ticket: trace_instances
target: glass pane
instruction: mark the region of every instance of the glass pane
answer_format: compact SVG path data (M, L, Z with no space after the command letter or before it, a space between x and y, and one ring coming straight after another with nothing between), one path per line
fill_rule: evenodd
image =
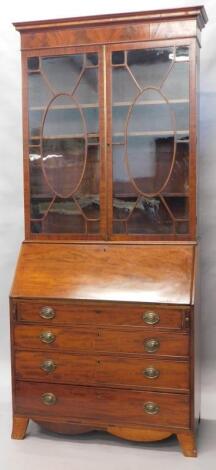
M28 59L28 70L31 71L39 70L40 66L39 61L39 57L32 57Z
M94 67L98 65L98 54L96 53L87 53L86 56L86 66L89 67Z
M66 233L79 234L98 233L100 225L100 201L99 194L100 152L98 106L98 77L97 73L98 57L96 53L63 56L45 57L37 61L35 57L28 61L29 73L29 122L30 136L29 157L30 171L32 232L37 233Z
M179 234L187 234L189 231L189 226L188 222L177 222L176 225L176 233Z
M181 46L151 49L144 49L124 51L114 51L112 57L112 96L113 168L113 233L142 234L182 234L184 229L178 225L181 219L188 219L188 171L189 149L189 77L188 70L189 52L188 47Z
M166 95L168 99L175 100L179 99L188 100L189 98L189 61L183 61L179 60L174 63L170 72L162 87L162 92ZM180 57L177 59L180 59L181 55Z
M137 50L128 51L127 58L127 63L132 73L140 86L141 87L154 86L159 87L165 78L173 62L174 52L174 48L170 47L166 48L144 49Z
M42 194L44 198L45 197L51 198L52 194L53 194L45 179L44 178L42 168L40 151L40 147L30 147L29 152L30 175L30 181L31 195L32 199L39 198Z
M77 54L73 55L54 57L46 57L41 60L41 68L54 94L66 92L72 92L74 88L77 84L80 77L81 71L83 70L84 60L84 54Z
M40 111L42 108L46 106L53 96L51 91L48 86L43 77L40 73L29 73L28 88L29 86L29 105L30 111L31 111L33 107L35 111L35 108Z
M135 99L138 94L139 90L136 85L133 79L125 67L114 67L112 73L112 99L113 105L122 104L122 102L126 104L130 103Z
M43 231L51 233L85 233L85 222L82 215L80 210L77 206L74 200L67 200L67 201L57 198L48 213L48 214L43 223Z
M113 52L112 55L112 64L115 65L121 65L125 63L125 52L123 51L116 51L118 52Z
M97 108L98 102L98 72L97 68L87 68L83 73L79 83L79 85L75 91L74 96L81 105L85 108L85 106L89 104L92 105L94 104Z
M165 197L165 202L166 200L167 205L172 213L173 217L177 220L178 219L188 219L189 213L188 202L188 198L179 196L180 197L171 196L173 197Z

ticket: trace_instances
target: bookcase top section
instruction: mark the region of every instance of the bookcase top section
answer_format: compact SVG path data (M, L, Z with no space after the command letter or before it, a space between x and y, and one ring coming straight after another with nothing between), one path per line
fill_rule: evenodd
M24 22L17 22L13 23L16 29L21 32L25 32L35 31L53 28L61 28L68 27L73 28L82 27L107 26L123 24L129 22L153 22L186 20L197 19L198 25L201 30L204 27L208 20L204 6L191 6L193 7L188 7L169 9L144 11L140 12L135 12L89 16L45 20Z
M126 244L92 243L34 243L24 242L21 249L11 293L12 298L46 298L74 300L154 303L187 305L194 304L194 269L196 245L191 243L168 243L141 244L131 243Z

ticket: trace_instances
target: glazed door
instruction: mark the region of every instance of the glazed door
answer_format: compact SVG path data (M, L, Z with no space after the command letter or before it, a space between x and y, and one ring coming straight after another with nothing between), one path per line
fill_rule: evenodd
M26 62L28 82L25 91L28 104L28 144L26 148L26 152L28 163L26 171L29 171L30 191L26 198L26 206L30 214L30 225L27 229L31 237L46 238L100 238L104 237L105 227L105 201L106 193L102 192L103 172L101 144L103 140L103 91L99 93L99 84L102 80L102 70L101 49L89 47L65 50L56 49L46 55L41 55L34 52L31 57L27 57Z
M179 43L175 45L158 43L154 46L149 44L137 44L128 45L115 45L110 47L108 53L108 93L111 97L109 111L112 121L109 129L108 140L110 150L108 159L110 163L109 172L110 177L109 204L110 237L114 239L135 238L160 238L169 239L188 238L189 230L189 118L189 46Z

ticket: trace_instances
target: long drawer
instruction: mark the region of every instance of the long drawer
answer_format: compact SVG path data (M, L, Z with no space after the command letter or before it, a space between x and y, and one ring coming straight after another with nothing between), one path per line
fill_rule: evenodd
M159 389L189 391L189 364L185 361L178 361L151 359L144 357L139 357L133 358L120 356L116 357L110 356L65 354L53 352L49 354L42 352L17 351L15 357L15 374L17 379L24 380L30 380L45 381L51 383L58 383L88 385L101 385L148 388L153 389Z
M143 425L188 428L190 424L189 419L190 414L189 409L189 395L185 394L179 394L126 390L97 387L90 387L17 381L15 385L15 412L18 414L23 414L30 417L58 417L65 418L66 422L73 420L77 421L82 420L82 422L90 420L105 424L126 425L139 424Z
M109 325L118 326L132 326L161 328L176 329L180 330L185 327L184 322L184 316L189 313L189 308L165 307L154 305L150 305L131 303L124 304L112 303L113 304L105 303L66 303L50 302L50 303L39 301L23 301L17 303L17 317L18 321L47 323L45 322L49 321L51 325L63 323L63 324L82 325L93 324L97 326Z
M72 328L58 327L48 327L24 325L15 325L14 332L15 348L30 349L43 349L46 351L58 350L80 352L97 352L101 353L105 352L110 353L147 354L171 356L187 356L189 353L189 338L188 334L182 334L178 333L168 334L165 332L153 332L152 334L148 331L137 328L130 329L92 328L76 327Z

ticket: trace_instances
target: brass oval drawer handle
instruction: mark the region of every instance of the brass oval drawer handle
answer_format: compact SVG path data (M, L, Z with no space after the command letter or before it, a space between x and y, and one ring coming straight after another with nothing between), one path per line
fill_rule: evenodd
M153 367L146 367L148 368L144 369L143 374L145 377L151 379L155 379L159 377L160 375L160 371L156 369Z
M41 397L43 404L48 405L48 406L55 405L57 401L57 400L56 396L52 393L44 393Z
M144 410L147 414L154 415L159 413L160 409L159 405L153 402L149 402L151 401L144 403Z
M143 320L146 324L151 325L157 324L160 320L160 315L157 313L153 311L146 311L145 313L144 311L143 317L142 315Z
M57 366L56 365L54 362L55 361L50 360L46 360L41 364L41 368L44 372L49 373L54 372Z
M40 340L45 343L49 344L55 341L56 337L51 331L45 331L40 334Z
M144 345L145 351L146 351L150 353L156 352L160 347L160 341L157 339L152 338L145 340Z
M40 312L40 316L44 319L53 319L55 316L55 312L53 308L48 306L45 306L41 308Z

